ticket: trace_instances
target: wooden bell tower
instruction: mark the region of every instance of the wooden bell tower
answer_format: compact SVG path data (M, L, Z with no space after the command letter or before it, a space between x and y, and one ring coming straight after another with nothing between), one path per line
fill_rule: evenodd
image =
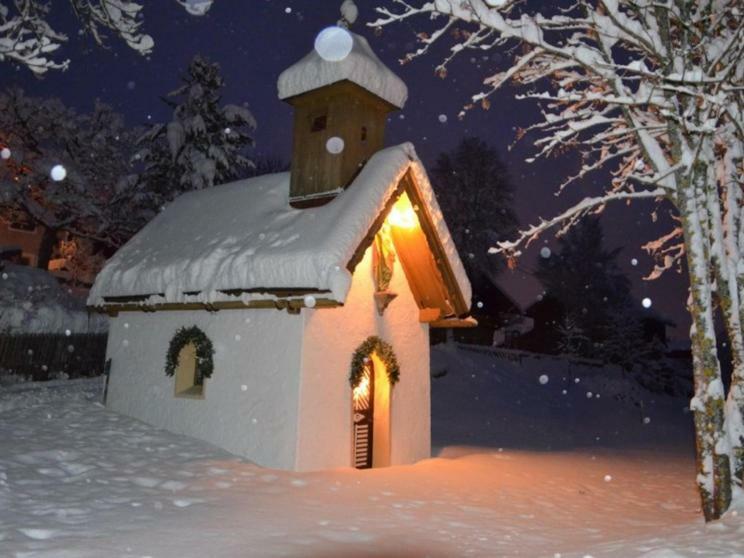
M338 27L329 27L317 36L314 50L281 73L278 80L279 97L294 107L293 147L289 199L293 207L307 207L321 205L331 200L350 184L370 157L384 147L384 131L388 113L403 107L407 98L407 88L400 78L384 65L374 53L364 37ZM329 37L330 43L322 37Z
M291 165L290 202L294 207L306 207L324 204L349 185L369 158L384 146L384 134L387 114L398 108L350 81L343 80L287 100L294 108L293 152Z

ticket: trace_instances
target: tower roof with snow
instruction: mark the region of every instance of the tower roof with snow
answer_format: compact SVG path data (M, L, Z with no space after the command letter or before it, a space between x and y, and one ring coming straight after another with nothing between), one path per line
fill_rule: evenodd
M350 81L381 98L397 108L403 108L408 96L406 84L386 66L373 52L365 38L340 27L330 27L319 34L315 47L310 53L281 73L278 80L278 93L280 99L285 100L340 81Z
M421 228L423 250L432 254L415 264L431 262L425 273L440 294L441 318L463 317L468 313L471 301L471 287L425 171L410 143L379 150L367 163L349 187L326 205L300 210L289 206L289 173L271 174L184 194L170 204L111 258L98 276L89 296L88 304L113 311L135 307L157 309L177 306L238 307L292 300L302 302L304 296L313 296L330 306L344 303L361 253L370 245L395 201L405 193L413 201Z

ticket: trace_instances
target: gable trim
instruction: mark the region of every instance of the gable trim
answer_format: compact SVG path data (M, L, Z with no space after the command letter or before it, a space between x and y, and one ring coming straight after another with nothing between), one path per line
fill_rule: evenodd
M402 173L397 185L371 226L369 230L347 264L347 268L352 274L368 249L396 201L406 192L412 203L418 207L417 216L428 246L432 254L443 281L445 289L450 296L450 300L456 317L464 318L469 314L469 308L460 289L446 253L429 211L429 207L424 201L411 169L412 164Z

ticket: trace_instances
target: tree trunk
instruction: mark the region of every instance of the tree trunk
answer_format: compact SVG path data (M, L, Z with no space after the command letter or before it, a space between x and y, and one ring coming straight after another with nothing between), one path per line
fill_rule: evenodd
M691 337L695 394L691 402L695 425L698 475L697 479L705 521L717 519L724 513L730 504L731 492L730 458L727 438L724 432L724 393L716 347L716 340L713 322L712 297L709 275L709 263L707 245L700 214L694 186L690 183L684 184L680 183L679 191L681 216L685 239L687 263L690 279L690 294L688 300L688 308L692 318ZM695 174L704 179L705 168Z
M713 176L710 172L706 187L706 204L708 212L709 233L711 241L711 258L717 286L716 292L722 314L730 350L732 367L731 384L725 405L725 429L730 445L731 468L735 479L741 485L744 457L744 337L742 333L740 288L737 284L737 273L738 251L735 240L732 236L736 231L732 230L733 221L727 212L725 216L729 226L725 228L718 187ZM726 207L726 212L730 211L732 207Z

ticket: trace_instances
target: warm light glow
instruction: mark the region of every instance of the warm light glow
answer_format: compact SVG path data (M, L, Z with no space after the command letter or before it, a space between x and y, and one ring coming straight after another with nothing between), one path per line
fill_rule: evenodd
M388 218L388 222L392 225L400 228L411 229L417 227L417 216L408 196L404 194L397 200L391 209Z
M353 398L355 402L368 397L369 396L370 386L369 377L365 375L360 381L358 385L353 388Z

